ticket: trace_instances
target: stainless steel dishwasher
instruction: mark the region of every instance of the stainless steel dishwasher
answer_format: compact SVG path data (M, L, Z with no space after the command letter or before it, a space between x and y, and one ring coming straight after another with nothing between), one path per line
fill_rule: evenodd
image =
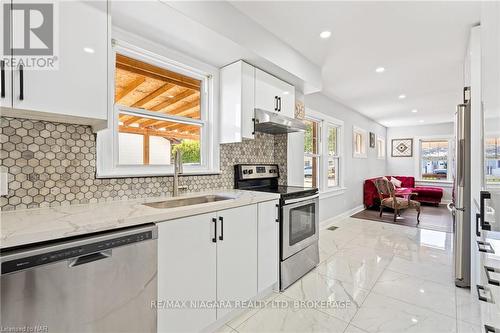
M1 253L1 293L0 324L3 330L15 331L24 328L28 332L156 332L157 314L154 305L157 295L157 228L153 225L146 225L92 236L79 238Z

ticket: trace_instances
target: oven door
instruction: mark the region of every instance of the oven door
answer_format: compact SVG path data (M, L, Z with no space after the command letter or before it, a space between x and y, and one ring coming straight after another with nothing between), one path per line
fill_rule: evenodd
M282 207L282 254L282 261L289 257L319 240L319 196L315 195L310 197L286 200Z

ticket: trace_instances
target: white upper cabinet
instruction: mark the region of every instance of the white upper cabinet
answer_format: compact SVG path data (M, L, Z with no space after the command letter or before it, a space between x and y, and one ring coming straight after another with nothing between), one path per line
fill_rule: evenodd
M250 139L254 138L253 126L254 108L254 102L255 68L252 66L242 61L238 61L221 69L221 99L220 103L221 107L221 118L220 116L221 128L220 139L221 143L241 142L243 138Z
M221 68L221 89L220 93L221 99L220 103L221 107L221 121L220 142L225 143L240 142L244 139L254 139L254 117L255 109L260 109L277 113L292 118L294 117L295 99L295 87L273 76L242 61L241 60Z
M484 109L486 118L500 115L500 85L500 3L496 2L481 2L481 43L482 55L481 59L482 75L482 96Z
M295 91L293 86L259 69L255 69L255 108L274 112L293 118L294 116Z
M11 101L12 92L10 88L11 86L11 73L10 68L7 62L10 60L8 56L5 56L4 51L4 24L3 19L0 25L0 90L0 110L2 113L8 110L12 105L12 99ZM2 0L0 3L0 17L4 18L4 5L11 3Z
M92 125L96 130L106 126L108 103L108 68L107 64L108 32L107 1L55 1L54 6L54 53L56 57L54 61L55 68L33 69L28 63L24 67L17 65L13 68L13 81L9 89L13 94L11 115L37 119ZM23 26L14 24L11 37L15 48L26 44L25 35L19 31ZM31 45L43 45L43 41L40 41L31 34ZM18 14L15 9L19 0L13 0L14 9L13 13L14 19ZM23 56L21 51L14 50L14 59Z

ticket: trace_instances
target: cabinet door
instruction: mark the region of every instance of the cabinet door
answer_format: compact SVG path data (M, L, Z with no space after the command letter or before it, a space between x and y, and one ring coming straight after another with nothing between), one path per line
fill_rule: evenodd
M107 78L108 70L107 66L108 26L107 1L55 1L54 23L58 28L53 37L59 43L56 64L56 69L30 70L29 66L24 67L22 81L20 67L14 68L13 91L13 104L14 108L49 117L53 120L56 115L61 115L61 120L68 119L67 116L73 117L89 118L101 121L107 119ZM21 45L24 34L13 31L13 45ZM18 0L13 0L14 5L22 2ZM21 80L23 85L21 100Z
M0 47L1 75L0 79L1 87L0 103L1 111L5 111L7 109L12 107L12 100L11 98L12 94L11 75L10 64L11 58L9 52L4 49L4 24L3 19L5 10L9 10L9 6L12 1L0 0L0 16L2 19L0 26ZM12 37L9 34L8 38Z
M275 77L259 69L255 69L255 108L274 112L278 112L278 98L281 93L279 89L279 80Z
M211 240L215 235L215 223L211 221L215 218L215 214L206 214L170 221L158 224L158 301L216 301L216 243ZM197 332L211 324L216 320L216 309L190 309L186 308L176 309L166 308L162 310L161 306L158 310L158 332Z
M294 118L295 110L295 87L285 82L281 82L281 86L279 98L280 98L279 103L279 113L290 118Z
M249 300L257 294L257 205L250 205L218 212L218 233L219 233L217 245L217 301L242 301ZM217 312L217 319L221 318L232 310L230 309L219 309Z
M276 200L258 204L258 288L258 293L262 292L273 285L277 285L278 280L279 252L279 231L278 200Z
M294 86L287 83L261 70L256 69L255 73L255 108L262 109L268 111L276 112L285 116L294 118L295 96L295 91Z

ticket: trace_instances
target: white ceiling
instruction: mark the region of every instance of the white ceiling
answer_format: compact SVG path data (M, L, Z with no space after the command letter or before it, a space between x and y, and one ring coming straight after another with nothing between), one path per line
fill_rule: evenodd
M234 1L232 5L294 48L322 68L323 84L323 93L343 103L388 127L421 124L447 122L451 122L456 104L461 102L463 83L463 65L470 28L479 22L480 2L361 2L261 1ZM318 37L322 30L331 30L332 37L324 41ZM377 66L384 66L387 70L380 75L374 71ZM398 99L399 94L404 94L408 97L402 101ZM417 109L419 113L412 113L411 109Z

